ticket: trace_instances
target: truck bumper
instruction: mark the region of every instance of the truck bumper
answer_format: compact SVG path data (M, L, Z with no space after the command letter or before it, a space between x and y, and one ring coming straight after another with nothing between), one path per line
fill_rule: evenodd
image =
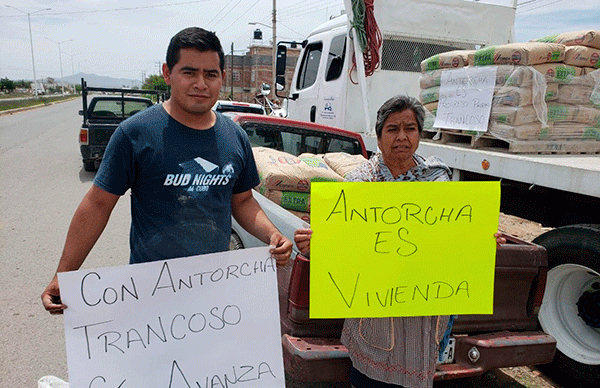
M462 378L480 375L490 370L505 367L545 364L553 360L557 341L549 335L539 331L527 332L509 332L505 331L488 334L455 336L456 342L454 363L438 365L434 380L444 380ZM293 380L308 382L341 382L348 381L349 370L351 365L347 348L337 339L306 337L295 337L285 334L282 338L285 371Z
M99 161L102 159L104 152L106 148L106 145L98 146L80 145L80 149L83 161Z

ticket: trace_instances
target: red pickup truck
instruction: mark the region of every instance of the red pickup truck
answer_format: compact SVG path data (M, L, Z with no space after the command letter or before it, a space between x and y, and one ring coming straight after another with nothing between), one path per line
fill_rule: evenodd
M543 300L547 269L547 254L543 247L506 235L507 243L497 249L493 315L458 315L453 327L451 341L445 350L444 361L438 365L435 379L440 380L480 375L494 368L543 364L552 361L557 343L553 337L539 330L537 315ZM309 260L298 253L290 265L278 269L278 281L283 352L286 373L292 380L308 382L347 382L350 363L347 349L339 341L343 320L316 320L308 318L309 300ZM363 141L358 134L331 127L270 116L240 114L232 117L248 134L253 146L269 147L296 155L306 152L316 153L339 152L367 155ZM294 230L302 226L303 221L255 191L255 196L269 217L286 236L292 239ZM232 248L237 249L263 245L234 223L232 234ZM327 297L312 294L312 298Z

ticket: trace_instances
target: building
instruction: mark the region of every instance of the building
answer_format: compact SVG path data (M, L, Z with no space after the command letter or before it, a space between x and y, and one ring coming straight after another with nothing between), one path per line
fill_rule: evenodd
M276 102L279 98L274 95L273 79L272 52L272 46L253 45L249 47L247 52L242 55L235 55L235 53L225 53L225 70L227 74L221 90L220 98L247 102L257 102L257 95L259 100L261 99L261 86L263 83L271 86L272 93L267 96L272 101ZM300 48L288 48L287 54L286 73L286 89L279 94L287 95L295 66L300 52Z

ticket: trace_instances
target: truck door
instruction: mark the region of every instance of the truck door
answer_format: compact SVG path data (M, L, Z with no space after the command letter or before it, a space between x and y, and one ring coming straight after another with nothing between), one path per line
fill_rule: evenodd
M345 88L347 78L340 76L345 73L347 67L346 60L346 35L342 33L332 38L327 50L327 57L324 62L325 66L324 71L324 75L319 92L316 108L316 122L318 123L342 128L344 125L344 111L346 103Z
M314 122L339 127L343 126L343 110L345 106L345 83L346 77L341 77L347 67L345 55L346 51L346 31L345 26L314 35L303 50L295 78L292 82L291 94L292 98L288 103L288 117L303 121Z
M319 40L309 43L303 50L300 66L294 80L291 92L292 98L288 105L289 113L289 117L302 121L316 122L316 105L318 94L319 83L317 81L322 57L323 47L323 42Z

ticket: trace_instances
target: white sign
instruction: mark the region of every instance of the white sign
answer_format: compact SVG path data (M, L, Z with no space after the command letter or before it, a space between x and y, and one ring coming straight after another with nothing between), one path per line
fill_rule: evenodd
M493 66L484 67L468 67L456 69L442 70L438 105L434 127L441 128L478 131L483 132L487 131L495 84L497 67Z
M67 306L64 317L70 386L84 388L133 388L148 387L181 388L209 388L234 386L238 388L269 387L285 388L281 341L275 259L270 258L268 247L256 248L140 264L63 273L58 274L62 300Z

